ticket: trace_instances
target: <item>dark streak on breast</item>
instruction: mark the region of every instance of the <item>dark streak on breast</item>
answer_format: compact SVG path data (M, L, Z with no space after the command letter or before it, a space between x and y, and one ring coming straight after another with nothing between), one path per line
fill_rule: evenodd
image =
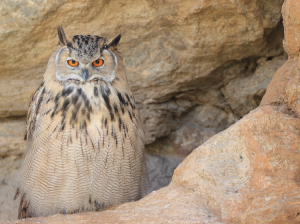
M76 104L79 98L79 95L77 94L73 94L72 97L72 103L75 104Z
M63 89L62 94L63 97L66 97L72 93L74 89L75 88L71 86L71 87L66 88L66 87Z
M132 116L130 111L128 111L129 116L131 121L133 122Z
M69 99L65 99L63 104L62 107L62 111L65 113L68 109L70 105L70 100Z
M55 98L55 104L57 104L59 99L60 99L61 95L60 91L59 94L58 92Z
M97 97L98 97L99 94L98 89L95 85L94 90L94 96Z
M119 99L121 105L125 105L126 104L125 100L122 95L119 91L117 91L117 95Z
M100 91L103 98L105 102L106 106L109 111L111 118L112 121L114 121L114 116L111 105L110 104L109 96L110 94L111 93L109 88L108 88L105 90L103 86L100 86Z
M116 104L114 104L114 111L116 115L118 112L118 108Z
M122 130L123 122L121 118L119 116L118 124L119 122L119 130L121 133Z

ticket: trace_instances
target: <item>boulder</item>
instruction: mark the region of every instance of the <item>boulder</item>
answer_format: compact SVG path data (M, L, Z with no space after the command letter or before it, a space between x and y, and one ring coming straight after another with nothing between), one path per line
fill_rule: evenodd
M143 113L146 133L146 142L151 143L160 137L166 136L172 131L180 127L177 120L181 117L170 104L174 104L173 98L182 97L174 103L181 104L180 100L191 101L186 99L183 93L191 91L195 91L202 95L209 89L217 88L225 84L226 79L242 76L243 71L234 68L238 63L250 67L251 62L246 58L274 57L283 53L282 43L283 33L280 10L283 0L269 0L262 2L254 0L223 1L219 0L206 2L180 1L151 2L147 1L109 1L87 0L80 3L74 0L68 1L58 1L54 0L42 1L20 0L13 1L3 0L0 4L0 47L1 51L0 60L0 117L25 116L32 96L39 84L46 68L47 61L58 42L56 29L58 25L63 25L67 35L86 34L94 34L111 39L121 32L122 36L120 47L128 73L129 84L141 109L148 112ZM194 103L184 103L184 110L191 110ZM232 71L221 75L225 69Z
M297 59L290 59L275 75L260 106L251 112L239 121L227 129L215 135L191 153L176 169L170 185L157 191L151 193L140 201L124 204L114 209L96 213L87 213L34 218L23 221L16 221L11 223L30 223L34 222L57 223L78 223L85 221L93 223L100 219L108 223L239 223L281 223L300 223L300 217L300 145L299 92L300 73Z
M267 86L276 70L287 60L282 47L283 29L280 10L283 0L258 1L254 0L176 1L99 1L95 0L79 1L60 1L2 0L0 4L0 68L0 186L0 221L14 220L18 202L12 200L17 182L17 172L25 146L23 131L29 102L43 75L50 55L58 42L56 31L57 25L63 25L67 35L94 34L110 39L121 33L120 47L128 73L128 80L137 102L145 128L147 151L155 154L147 157L150 178L154 183L151 189L155 190L168 184L174 169L183 160L175 156L188 157L176 171L171 184L167 187L152 193L140 201L122 205L115 209L97 213L87 213L36 218L18 222L37 222L70 223L76 221L97 222L101 219L108 223L124 222L139 223L226 223L238 222L285 223L298 221L297 210L297 157L298 131L297 126L298 90L297 33L293 29L298 27L297 8L298 0L286 0L283 11L286 36L284 45L290 59L276 74L259 108L246 115L251 110L258 106ZM243 119L223 132L218 133L236 122L245 115ZM283 186L284 181L290 185Z

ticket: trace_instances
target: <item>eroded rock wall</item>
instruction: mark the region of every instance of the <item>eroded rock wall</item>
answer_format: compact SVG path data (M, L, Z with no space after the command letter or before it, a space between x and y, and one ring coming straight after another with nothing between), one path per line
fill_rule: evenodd
M84 1L74 0L63 1L53 0L44 1L36 0L2 0L0 4L0 128L0 185L4 186L0 191L0 220L14 219L17 202L5 203L13 197L13 193L2 190L16 187L16 174L25 146L23 133L28 106L33 93L40 83L47 64L48 59L58 42L56 30L58 25L63 25L67 35L86 34L94 34L111 39L121 32L122 36L119 48L122 53L127 70L129 83L135 96L144 123L147 147L147 151L156 155L149 155L147 160L151 179L154 183L153 190L168 184L171 178L171 174L181 159L170 157L170 154L183 157L188 155L197 147L217 133L229 127L250 111L258 106L274 73L287 59L282 47L283 29L281 14L282 0L273 0L261 1L257 0L169 1L122 1L88 0ZM285 44L295 40L290 30L291 37L286 38ZM285 30L291 29L285 25Z
M185 113L191 110L197 103L192 96L198 95L203 98L211 90L221 88L225 98L223 103L227 105L230 111L240 117L247 113L258 105L251 103L247 108L241 109L242 100L232 95L232 87L238 84L236 80L244 76L251 76L258 65L263 63L263 59L257 62L261 58L270 58L283 54L282 42L283 34L280 11L283 0L271 0L262 2L257 0L245 1L166 1L162 2L150 1L97 1L93 0L83 1L58 1L54 0L46 1L19 0L13 2L4 0L0 3L1 15L0 46L1 50L0 61L1 70L0 79L0 117L26 116L29 102L33 93L40 82L50 55L58 41L56 31L57 24L63 25L68 35L83 34L95 34L109 39L121 33L122 37L120 48L123 55L128 74L128 79L137 101L141 108L146 130L147 143L153 142L156 138L168 135L171 130L176 130L179 124L178 119ZM240 98L247 98L244 93ZM263 93L258 93L259 99ZM211 96L206 96L208 102Z
M65 216L61 215L35 218L24 222L18 221L13 223L47 222L52 223L78 223L83 220L94 224L100 219L108 223L204 223L240 223L289 224L300 223L300 167L299 163L300 157L300 116L300 78L299 47L296 40L300 33L300 19L298 15L300 0L286 0L283 10L285 29L288 29L285 41L285 48L289 55L289 59L276 73L268 87L259 107L255 109L227 129L215 135L191 153L179 166L175 171L170 185L150 194L137 202L123 204L116 209L97 213L83 213Z

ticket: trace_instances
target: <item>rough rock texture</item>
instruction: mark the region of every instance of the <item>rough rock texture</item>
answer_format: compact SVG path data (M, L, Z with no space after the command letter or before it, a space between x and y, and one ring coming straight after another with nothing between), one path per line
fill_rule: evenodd
M283 28L280 9L284 0L268 0L264 1L254 0L173 1L138 1L72 0L68 1L46 0L2 0L0 4L0 119L0 183L0 220L14 219L17 202L12 200L16 184L16 174L25 145L23 132L28 105L33 93L41 81L49 57L58 41L56 31L57 25L63 25L68 35L83 34L96 34L110 39L121 32L122 36L120 47L128 73L128 79L140 109L145 128L147 149L152 154L147 157L150 179L154 183L151 189L157 189L168 184L174 169L182 161L177 156L185 157L201 144L217 133L227 128L249 112L258 106L275 71L286 61L287 57L283 52ZM286 1L285 27L286 35L285 48L292 58L298 54L297 32L293 33L293 28L299 26L297 20L297 1ZM181 199L176 196L190 191L183 188L180 194L175 186L170 194L179 204ZM196 198L193 205L196 213L202 199L197 200L196 193L191 192L187 194ZM184 220L182 211L176 210L179 214L171 220ZM204 223L215 222L200 212ZM197 220L192 215L189 221ZM170 213L166 212L165 221ZM215 215L209 215L214 220ZM286 12L291 9L291 14Z
M25 129L25 125L26 121L23 119L13 119L15 120L10 120L2 121L0 127L0 158L12 155L18 155L23 154L26 147L26 143L24 140Z
M14 200L13 199L14 196L17 188L17 182L16 180L18 175L18 171L20 167L21 163L21 157L19 156L10 156L0 160L0 171L1 169L0 177L0 221L15 220L17 217L18 201Z
M182 117L181 124L177 130L173 131L170 135L155 142L147 146L147 151L158 153L167 152L182 156L187 156L191 151L217 133L227 128L234 123L241 117L258 106L264 94L269 83L277 69L281 67L287 60L286 54L278 57L270 58L262 57L256 61L257 67L251 74L242 75L228 82L227 85L219 90L210 90L205 94L200 94L193 96L191 92L189 97L194 96L194 99L190 103L195 104L192 110ZM239 65L239 69L246 69L240 65ZM184 97L188 97L187 93Z
M119 33L123 34L120 49L123 54L128 73L129 82L136 98L142 109L148 143L153 142L156 138L168 135L171 130L176 130L179 124L178 120L184 112L189 111L193 106L188 97L182 94L188 91L197 91L202 95L215 86L225 85L227 80L243 75L244 70L236 67L249 66L248 70L255 69L255 61L260 57L270 57L282 54L282 27L280 10L283 0L270 0L262 2L257 0L246 0L232 1L228 0L202 1L166 1L162 2L150 1L104 1L89 0L82 2L74 0L70 1L56 1L20 0L12 1L5 0L0 2L0 47L1 51L0 60L1 73L0 78L0 117L17 116L26 116L29 102L43 75L47 61L57 42L56 28L59 24L63 25L68 35L83 34L94 34L111 38Z
M285 23L284 29L285 37L283 43L285 51L289 56L290 58L294 58L298 57L299 53L300 42L299 41L300 35L299 28L300 30L299 17L300 8L299 5L299 1L295 0L292 1L290 0L284 2L282 13L284 17L284 25Z
M287 58L284 54L283 56L272 58L261 58L256 62L258 65L255 72L253 76L240 77L235 79L231 81L222 89L222 93L223 93L232 110L240 117L244 116L244 115L255 108L259 105L261 100L265 93L267 87L276 71L283 65Z
M84 213L65 216L59 215L43 218L36 218L12 223L30 223L38 221L42 223L77 223L88 220L89 223L94 223L100 220L110 223L226 223L268 223L272 224L291 223L300 223L300 127L300 74L299 57L294 57L290 55L290 59L276 72L259 107L248 114L239 121L227 129L215 135L191 153L179 166L175 171L170 185L150 194L138 202L128 203L120 206L114 210L110 210L98 213ZM289 5L300 5L300 0L286 0L283 10L284 15L290 15L289 11L295 9ZM294 14L293 18L284 17L284 22L289 28L290 22L300 23L300 17ZM287 52L295 52L293 42L285 41ZM294 34L300 33L300 29L294 29Z
M184 187L172 185L167 188L162 188L160 191L151 193L149 196L135 203L128 203L121 206L118 209L95 213L89 212L70 215L56 215L48 217L42 217L16 221L11 223L53 223L57 224L70 223L108 223L106 224L125 223L158 224L173 223L180 224L184 223L189 224L189 223L196 224L220 224L215 215L214 212L207 208L204 204L205 201L198 197L196 193Z
M300 143L300 121L294 114L289 112L287 104L277 106L262 106L252 112L232 127L213 137L190 155L179 167L175 172L172 182L186 187L198 193L201 198L205 199L210 208L214 210L222 220L228 223L295 223L300 222L300 203L298 199L300 195L300 190L298 180L300 153L299 147Z
M170 185L150 194L139 201L122 205L115 209L98 213L85 213L65 216L59 215L43 218L36 218L12 223L30 223L34 222L49 223L79 223L83 220L93 223L102 220L108 223L228 223L251 223L278 224L300 223L300 139L300 121L299 117L300 111L300 99L299 95L300 87L300 72L298 68L298 59L290 59L275 75L260 106L232 126L211 138L191 153L176 169Z

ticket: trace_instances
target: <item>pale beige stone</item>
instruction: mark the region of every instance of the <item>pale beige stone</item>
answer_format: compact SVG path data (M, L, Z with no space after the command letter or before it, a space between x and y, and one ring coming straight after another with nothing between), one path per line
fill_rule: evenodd
M229 82L222 90L222 92L225 96L226 100L229 104L234 113L240 117L242 117L250 111L256 108L259 104L266 91L266 89L276 71L285 63L287 59L287 55L284 55L273 58L272 60L267 60L267 58L260 58L257 62L258 66L255 71L253 75L244 77L242 76L235 79Z
M0 160L0 171L1 169L0 176L0 222L6 222L9 220L13 220L17 219L17 213L19 204L19 200L13 200L18 184L18 174L21 163L21 160L22 156L18 156L12 155Z
M58 41L56 31L57 25L63 25L68 35L83 34L96 34L110 39L119 33L123 34L120 47L128 72L128 79L140 108L146 132L146 143L159 155L167 152L186 156L197 146L228 126L257 106L260 100L252 102L255 95L262 96L268 83L275 71L284 61L282 42L283 36L280 11L283 0L258 1L254 0L174 1L98 1L94 0L80 1L60 1L2 0L0 4L0 68L0 117L6 119L0 123L0 155L7 158L1 160L0 220L12 220L16 213L17 201L11 201L16 187L16 176L20 158L16 156L24 151L23 131L28 105L33 93L41 81L48 59ZM298 60L286 62L275 76L262 103L263 107L257 109L231 128L215 136L202 146L196 149L177 170L171 185L151 194L139 202L126 204L112 211L77 214L66 216L58 215L45 218L30 219L23 222L73 223L77 221L119 223L218 223L235 221L245 223L296 223L299 219L297 178L298 121L296 115L300 107L298 102L299 84L296 68ZM292 58L298 56L297 32L299 0L286 0L283 13L286 33L285 48ZM174 167L180 160L164 159L160 156L148 162L152 168L157 161L159 170L152 169L155 183L167 184ZM232 96L232 89L239 89L241 97ZM289 183L291 187L285 189L281 179ZM250 98L250 106L243 108ZM166 136L167 144L160 138ZM246 88L248 83L255 84ZM270 123L270 117L275 124ZM289 141L282 142L282 138Z
M29 219L11 223L32 223L36 222L57 223L78 223L84 220L90 223L94 223L101 219L107 223L234 223L262 223L266 224L299 223L300 219L299 211L300 207L299 199L300 195L299 161L300 157L300 120L297 114L300 110L297 106L300 100L297 94L299 87L300 73L297 69L297 60L287 62L274 77L275 81L281 78L282 82L268 88L268 92L275 92L287 85L285 79L289 83L287 90L281 97L289 99L287 101L275 104L271 101L267 102L251 112L229 128L214 136L192 152L179 166L175 171L170 185L150 194L139 201L122 205L113 210L96 213L86 213L63 216L59 215Z
M231 74L225 74L222 79L215 77L233 62L240 61L250 57L273 56L282 54L282 28L280 20L281 16L280 10L283 0L251 1L246 0L233 1L229 0L199 1L166 1L162 2L136 1L119 1L89 0L81 2L73 0L67 2L54 0L42 1L20 0L11 1L3 0L0 4L0 65L1 69L0 80L0 117L17 116L26 116L29 102L35 90L41 81L49 57L58 42L56 30L57 25L63 25L68 35L85 34L94 34L106 37L110 39L121 32L122 36L120 47L127 68L129 83L141 108L148 110L151 117L151 122L145 121L146 141L150 143L178 128L176 118L169 109L163 111L155 109L159 104L168 102L174 98L180 99L184 96L191 100L184 92L202 89L206 91L216 85L220 86ZM242 76L237 69L232 76ZM185 107L193 107L193 103L186 102ZM181 107L185 101L176 101Z
M191 189L203 198L212 210L216 212L218 217L226 223L297 223L300 219L297 213L300 208L300 204L294 203L300 195L300 190L297 177L299 168L299 156L300 134L298 127L300 123L299 119L288 113L285 105L279 106L262 106L253 111L228 129L216 135L191 153L176 170L172 182Z
M13 120L7 120L0 122L0 158L6 156L15 155L19 155L24 153L26 146L26 141L24 140L25 130L25 119L15 119Z

